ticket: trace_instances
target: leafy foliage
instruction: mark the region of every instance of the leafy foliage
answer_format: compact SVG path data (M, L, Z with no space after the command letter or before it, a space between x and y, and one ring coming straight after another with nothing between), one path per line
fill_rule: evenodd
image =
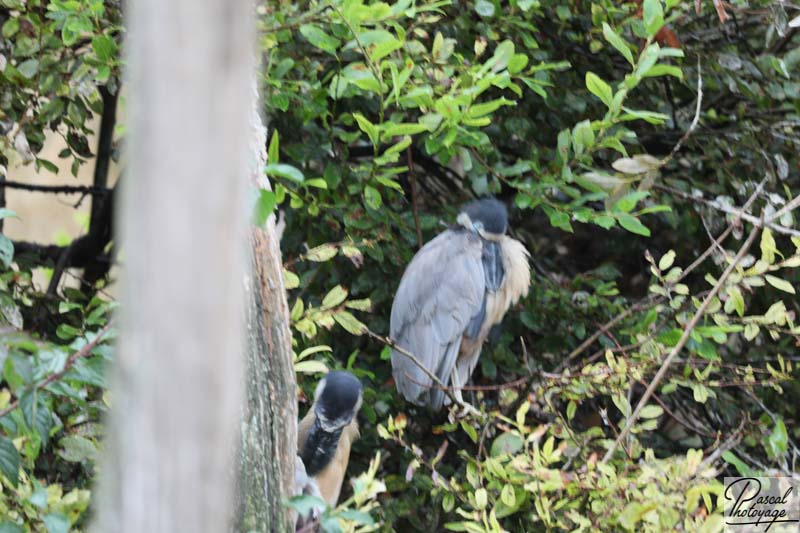
M438 220L452 221L455 208L472 196L495 194L513 205L512 227L533 253L537 275L527 303L511 312L499 341L482 355L475 398L488 418L449 424L397 400L389 371L388 350L362 336L350 339L331 324L296 339L301 350L320 342L327 347L325 365L349 367L374 385L365 392L363 436L355 451L389 447L383 468L390 497L384 498L380 516L392 527L476 531L558 529L720 530L719 472L789 470L788 458L797 451L782 419L798 415L779 395L797 394L792 346L798 334L791 295L796 281L792 214L784 213L779 237L770 229L761 236L762 257L746 254L713 299L618 452L605 462L602 458L630 417L636 402L735 253L716 245L695 265L709 238L731 227L737 240L749 226L736 221L737 207L753 197L744 212L771 216L790 200L796 187L794 132L772 136L775 122L757 110L772 108L796 118L797 108L782 90L797 87L774 65L796 63L792 37L778 38L781 22L704 28L715 19L686 3L653 1L622 5L605 2L575 6L554 2L372 2L350 1L277 5L265 10L263 45L267 58L264 96L273 131L270 161L282 167L266 169L276 188L264 210L282 209L286 224L282 245L295 288L289 302L298 309L341 285L354 298L370 298L371 314L358 316L372 331L385 332L396 281L420 243L438 232ZM306 261L303 252L342 243L360 248L364 260L351 263L330 248L328 262ZM769 450L772 436L783 442L781 458ZM726 466L708 458L724 446ZM592 332L617 316L609 331Z
M35 161L36 169L58 172L55 163L37 156L44 142L46 130L52 130L64 139L66 147L58 157L72 159L72 174L76 174L79 167L93 156L86 136L91 132L89 121L94 114L102 111L99 89L104 87L112 93L117 91L120 64L119 49L121 15L118 3L99 0L77 0L33 1L3 0L0 4L0 18L2 37L0 48L0 85L3 89L0 116L0 130L4 135L0 144L0 164Z
M108 407L104 367L111 357L111 347L106 343L107 321L112 305L96 297L89 301L62 301L60 305L63 321L56 331L58 338L48 342L21 332L13 333L5 332L0 340L0 477L0 527L7 531L70 531L83 524L90 497L89 486L103 433L101 419ZM15 300L17 271L9 270L0 279L0 294L5 300L4 314L7 325L18 327L9 317L15 321L23 315L17 307L25 305L24 292L20 302Z
M721 530L720 475L791 472L798 454L796 285L800 254L792 200L798 192L798 40L785 5L758 0L731 4L669 0L566 2L543 0L312 1L268 3L258 9L264 65L263 97L270 128L266 173L274 187L255 194L254 224L280 211L285 274L294 331L295 364L307 398L321 371L347 367L365 381L361 437L354 447L350 472L367 472L343 493L343 504L322 514L323 529L496 531L507 530ZM102 343L60 378L37 389L106 324L109 307L101 298L67 291L57 299L62 319L50 339L26 336L37 291L26 264L0 234L0 325L15 332L1 343L0 409L18 405L0 419L0 506L23 531L80 527L105 403L101 366L110 354ZM502 331L484 351L470 394L481 415L453 422L401 402L391 380L389 349L364 332L386 333L393 292L414 251L452 221L460 203L490 193L511 205L511 229L532 253L535 274L530 296L508 315ZM66 137L75 166L88 158L87 119L97 111L101 90L117 91L121 29L118 4L93 0L50 2L0 0L2 94L0 163L32 159L46 170L53 166L37 156L48 128ZM637 410L645 390L674 351L652 396ZM753 234L752 249L739 250L744 236ZM385 451L368 465L377 447Z

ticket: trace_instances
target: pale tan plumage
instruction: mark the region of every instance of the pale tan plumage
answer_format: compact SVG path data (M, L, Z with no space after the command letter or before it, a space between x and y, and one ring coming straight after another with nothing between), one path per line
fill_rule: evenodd
M458 374L458 380L461 385L466 384L476 365L481 352L482 346L486 339L492 326L499 324L510 307L528 294L530 285L530 267L528 261L529 253L522 243L510 237L504 235L497 240L501 247L503 264L506 275L506 279L497 292L487 294L486 309L486 317L477 336L473 339L468 337L463 337L456 366Z
M332 508L336 506L348 465L351 445L359 436L358 422L354 419L351 423L344 427L334 456L327 466L313 478L316 483L322 497ZM298 427L298 449L302 450L305 446L308 435L316 417L312 407L301 421Z

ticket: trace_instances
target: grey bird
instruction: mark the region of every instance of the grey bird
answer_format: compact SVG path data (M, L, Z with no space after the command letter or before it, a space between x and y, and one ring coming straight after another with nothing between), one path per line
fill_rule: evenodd
M335 371L327 374L322 378L316 387L313 406L301 421L298 428L298 453L305 467L306 476L313 480L322 498L332 507L336 506L349 460L351 445L359 434L356 416L362 403L362 386L359 380L349 372Z
M444 384L454 387L454 397L464 405L460 388L466 384L478 361L483 343L493 325L499 324L510 306L528 293L530 281L529 253L520 242L506 235L508 220L506 207L496 199L486 198L468 204L462 208L455 226L441 233L418 251L404 272L393 303L390 322L390 335L399 347L411 353ZM391 358L394 378L399 391L408 401L438 410L450 402L442 389L411 359L397 350L392 350Z

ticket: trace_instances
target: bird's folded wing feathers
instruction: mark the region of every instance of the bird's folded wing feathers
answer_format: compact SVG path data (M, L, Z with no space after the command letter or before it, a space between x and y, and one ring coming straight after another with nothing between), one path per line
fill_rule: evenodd
M414 354L418 360L446 384L458 352L461 337L469 322L480 310L485 290L485 280L481 261L482 241L470 233L447 230L423 247L408 266L399 286L392 308L390 334L399 346ZM395 380L401 393L409 400L419 403L428 403L427 393L432 381L416 364L403 354L393 350L392 359Z

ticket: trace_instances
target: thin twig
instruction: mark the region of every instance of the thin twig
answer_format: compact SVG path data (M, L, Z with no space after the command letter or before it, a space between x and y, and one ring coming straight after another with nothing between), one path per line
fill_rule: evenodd
M41 185L2 179L0 182L0 188L9 188L23 190L31 192L38 192L54 194L70 194L93 195L101 195L106 196L111 193L111 189L106 187L84 186L61 186Z
M771 222L763 222L758 218L746 212L742 209L727 206L714 201L699 197L694 196L678 189L668 186L655 183L654 188L668 192L679 197L711 207L719 211L736 216L758 227L765 226L778 233L794 236L800 236L800 231L790 228L781 225L773 222L777 217L770 217ZM800 205L800 196L793 199L780 210L776 212L779 216Z
M434 374L426 367L422 364L416 356L407 350L399 346L394 339L380 335L372 331L368 328L364 327L363 331L369 336L379 341L408 358L436 384L440 387L443 392L449 397L454 404L463 406L463 402L459 401L447 386Z
M684 143L686 142L698 125L700 116L703 97L702 71L701 68L700 58L698 56L697 65L697 97L695 115L688 129L680 139L671 152L667 159L671 159L681 148Z
M63 377L79 359L87 356L100 342L113 324L113 320L107 323L97 334L93 340L89 342L67 359L64 366L61 370L50 375L33 386L33 390L38 390ZM12 411L19 405L19 399L17 398L1 411L0 409L0 419Z

